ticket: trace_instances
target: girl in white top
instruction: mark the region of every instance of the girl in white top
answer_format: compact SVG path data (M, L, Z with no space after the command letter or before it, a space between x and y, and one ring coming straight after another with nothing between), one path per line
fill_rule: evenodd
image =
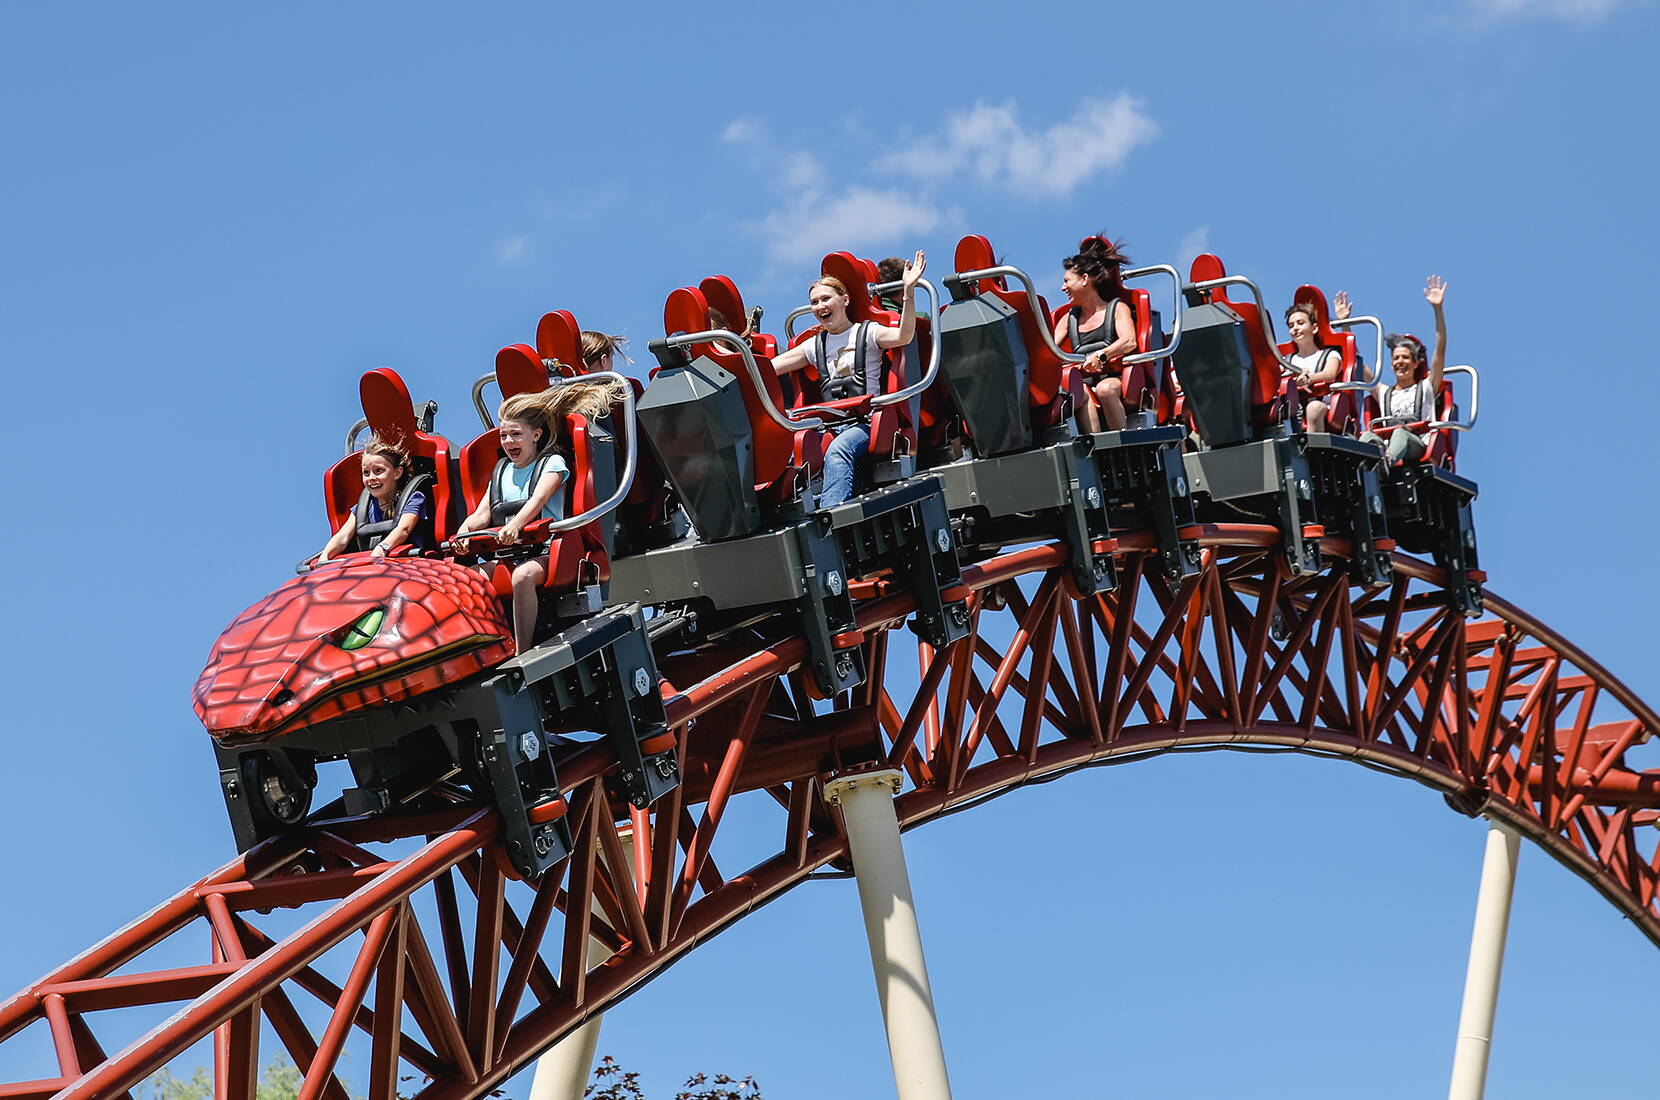
M1391 464L1401 461L1415 461L1426 453L1429 441L1404 426L1433 419L1442 382L1447 334L1443 306L1447 283L1436 274L1427 279L1424 295L1433 308L1435 321L1435 348L1428 360L1428 375L1420 380L1414 377L1425 359L1423 345L1414 337L1391 334L1386 338L1391 350L1391 366L1394 372L1394 384L1380 382L1374 390L1380 413L1373 425L1394 427L1387 441L1386 457ZM1346 293L1339 292L1334 306L1337 319L1347 319L1353 306ZM1379 434L1369 431L1360 438L1373 443L1385 442Z
M497 492L483 495L474 511L459 526L454 539L460 542L470 533L487 529L492 521L492 495L504 502L522 503L493 537L500 546L511 546L519 542L526 525L538 519L564 519L565 487L571 469L556 449L558 430L569 413L591 417L607 414L613 405L625 398L621 383L580 380L554 385L540 392L516 394L503 402L498 410L498 436L505 459L491 475ZM516 652L522 654L532 647L538 608L538 590L546 580L551 553L545 551L514 566L511 576ZM495 569L492 561L483 566L487 576Z
M1295 350L1288 359L1297 370L1299 385L1306 392L1311 392L1316 385L1325 386L1337 380L1341 371L1341 354L1336 348L1322 347L1317 343L1318 327L1315 303L1303 300L1292 305L1284 315ZM1328 405L1316 397L1307 401L1304 406L1305 425L1309 432L1327 432Z
M904 347L913 340L916 324L915 287L925 271L925 255L920 249L902 271L903 305L899 327L885 326L869 322L854 324L846 313L851 300L846 287L835 277L823 276L809 286L809 304L821 331L771 360L780 376L811 365L818 370L825 399L882 393L882 351ZM870 447L868 420L862 419L841 425L825 453L823 478L818 500L819 508L843 503L852 495L855 463Z

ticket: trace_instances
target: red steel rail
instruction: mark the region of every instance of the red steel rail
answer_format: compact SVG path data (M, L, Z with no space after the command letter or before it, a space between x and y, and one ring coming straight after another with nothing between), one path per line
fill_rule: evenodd
M0 1053L27 1024L45 1021L57 1066L34 1080L0 1081L0 1098L118 1098L194 1043L213 1035L217 1099L251 1100L263 1021L305 1074L304 1098L347 1098L338 1059L353 1032L367 1034L370 1100L389 1100L414 1075L426 1100L459 1100L485 1094L586 1018L629 995L685 953L847 853L845 835L820 796L826 774L866 766L899 766L908 778L897 807L906 828L1073 769L1173 752L1256 744L1363 762L1438 789L1456 809L1500 817L1582 876L1660 945L1660 770L1629 762L1660 725L1653 712L1596 662L1527 614L1490 595L1487 617L1469 623L1442 603L1433 566L1398 555L1395 583L1377 592L1353 588L1343 567L1344 545L1327 540L1333 570L1294 579L1282 567L1271 527L1205 527L1202 571L1175 586L1163 580L1138 536L1119 541L1119 590L1080 599L1069 587L1063 549L1049 544L1006 552L964 570L974 618L969 636L938 653L893 629L913 610L909 596L874 585L859 614L870 681L836 704L812 700L801 672L803 640L761 636L663 660L680 752L685 783L645 813L613 800L604 780L611 763L601 741L561 765L576 841L572 856L533 887L503 877L495 817L446 787L410 816L326 821L251 850L0 1005ZM736 796L770 808L773 853L741 871L728 871L734 847L753 856L758 835L723 836L725 811ZM154 1023L119 1050L100 1041L105 1010L144 1006ZM198 966L158 970L132 967L143 953L168 945L208 955ZM297 910L306 922L285 936L265 931L272 910ZM612 950L590 966L590 940Z

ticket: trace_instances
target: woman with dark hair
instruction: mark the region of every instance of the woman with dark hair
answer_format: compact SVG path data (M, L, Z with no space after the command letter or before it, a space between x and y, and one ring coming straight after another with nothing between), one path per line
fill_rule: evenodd
M1434 419L1442 382L1447 334L1443 306L1447 283L1437 275L1428 278L1423 294L1434 310L1435 344L1433 354L1427 357L1427 374L1421 379L1416 376L1426 364L1425 346L1412 335L1389 334L1386 338L1395 377L1393 384L1379 382L1374 390L1380 414L1372 422L1373 427L1388 426L1393 428L1386 443L1386 459L1391 464L1402 461L1416 461L1426 453L1429 442L1405 426ZM1339 320L1348 319L1352 306L1346 293L1338 293L1334 312ZM1373 430L1360 436L1363 441L1384 444L1384 439Z
M1078 252L1064 260L1062 289L1071 304L1055 323L1054 338L1065 350L1086 356L1081 368L1100 408L1099 416L1093 403L1086 402L1079 412L1080 426L1090 433L1106 430L1122 430L1126 422L1122 385L1116 361L1137 347L1133 316L1121 279L1122 266L1128 261L1117 245L1101 234L1082 240Z
M1289 360L1297 370L1297 381L1305 393L1320 390L1337 380L1341 372L1341 354L1338 349L1320 345L1318 341L1319 329L1318 307L1314 301L1298 301L1287 309L1284 316L1293 345ZM1328 405L1320 398L1313 398L1304 403L1305 428L1311 432L1326 432Z

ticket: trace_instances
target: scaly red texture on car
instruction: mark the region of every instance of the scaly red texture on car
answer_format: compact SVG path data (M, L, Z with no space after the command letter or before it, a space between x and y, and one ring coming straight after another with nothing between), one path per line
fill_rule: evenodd
M511 630L490 584L473 570L442 559L352 556L313 570L286 583L233 620L214 645L193 693L194 709L211 736L230 744L262 741L338 715L412 697L461 680L514 654Z

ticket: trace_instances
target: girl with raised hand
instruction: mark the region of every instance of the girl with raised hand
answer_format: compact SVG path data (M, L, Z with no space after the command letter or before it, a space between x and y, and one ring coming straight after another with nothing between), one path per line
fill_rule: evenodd
M1422 343L1411 335L1390 334L1386 337L1394 379L1394 384L1379 382L1374 391L1380 415L1372 421L1373 426L1393 426L1386 444L1386 459L1391 464L1402 461L1416 461L1427 452L1429 441L1404 426L1434 420L1442 383L1447 335L1443 306L1447 283L1437 275L1430 275L1423 293L1435 312L1435 347L1428 359L1428 371L1422 379L1415 377L1427 358ZM1353 307L1347 292L1340 292L1335 298L1334 313L1339 320L1347 319ZM1363 441L1384 444L1384 439L1372 430L1360 436Z
M1077 253L1064 260L1062 289L1071 304L1054 325L1054 340L1064 349L1087 356L1081 368L1100 408L1086 401L1079 411L1080 426L1087 432L1124 429L1126 422L1119 359L1137 348L1133 314L1120 276L1127 259L1116 245L1102 234L1084 239Z
M903 267L901 323L896 327L864 322L855 325L846 314L850 301L846 286L834 277L824 276L809 285L809 304L818 323L820 333L773 358L774 369L781 375L812 365L818 372L824 397L833 400L882 392L882 351L904 347L912 341L916 326L915 287L925 271L925 255L921 250ZM826 450L819 507L839 505L853 495L855 462L870 449L869 417L862 417L831 428L837 435Z
M317 556L316 564L322 564L353 546L361 527L367 535L372 524L377 531L390 522L390 528L370 546L372 556L382 557L400 545L411 542L418 551L428 548L420 528L430 516L430 505L425 494L417 490L406 494L402 491L411 471L410 458L402 446L376 436L362 450L361 478L368 498L355 507Z
M491 475L490 490L457 528L456 541L492 525L495 506L517 504L495 535L495 542L506 547L518 543L527 524L539 519L560 520L565 516L565 484L571 471L560 446L559 429L568 414L580 414L592 418L607 414L613 405L625 399L624 384L607 380L580 380L558 384L538 392L517 394L502 403L498 411L498 432L503 455ZM544 551L515 565L511 574L516 650L522 654L532 646L538 606L537 591L547 578L549 551Z

